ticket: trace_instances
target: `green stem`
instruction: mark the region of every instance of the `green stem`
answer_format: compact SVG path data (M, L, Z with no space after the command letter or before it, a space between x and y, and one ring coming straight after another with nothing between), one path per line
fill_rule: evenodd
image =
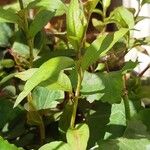
M131 116L130 112L130 108L129 101L128 92L126 88L126 79L125 74L123 78L124 90L123 98L125 110L126 121L127 123L129 119L130 121Z
M20 9L22 10L24 9L24 16L23 21L24 19L24 31L26 36L27 42L28 47L29 45L29 56L30 54L29 63L30 61L29 65L30 63L29 68L32 68L34 56L33 55L34 42L34 38L30 38L29 36L29 32L28 17L28 11L25 9L24 8L23 3L23 1L21 0L19 0Z
M22 0L19 0L20 9L22 9L20 10L24 9L23 2Z
M71 120L70 127L73 128L75 127L76 111L77 113L78 102L80 94L81 85L83 77L83 72L81 67L79 67L78 72L78 81L76 90L74 99L73 110Z
M42 115L37 111L32 102L32 96L30 92L27 97L29 108L29 114L31 110L32 113L34 113L39 117L37 117L39 122L40 122L38 126L39 128L40 136L40 140L41 144L42 144L45 138L45 127L43 122Z

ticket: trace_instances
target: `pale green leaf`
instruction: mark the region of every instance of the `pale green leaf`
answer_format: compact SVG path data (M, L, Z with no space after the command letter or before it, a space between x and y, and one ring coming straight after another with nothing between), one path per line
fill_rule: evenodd
M63 98L64 100L64 93L63 91L55 90L49 90L43 87L37 86L39 87L37 87L33 90L32 97L32 102L34 106L36 109L37 110L52 108L55 108L59 102L60 100L61 102Z
M15 76L16 77L24 81L27 81L30 77L31 79L31 76L39 69L37 68L31 68L33 69L29 69L25 71L16 73Z
M30 37L34 37L44 26L48 23L55 14L54 10L53 12L46 10L41 10L35 17L30 26L29 27L29 35Z
M89 130L88 125L84 124L79 124L73 129L69 129L67 132L67 141L71 148L71 150L86 150L87 144L89 137Z
M40 148L38 149L41 150L71 150L69 145L68 144L61 141L54 141L56 142L52 142L48 144L46 144Z
M53 78L53 82L57 81L60 71L66 68L71 67L74 65L74 61L70 58L66 57L57 57L53 58L49 60L40 66L40 67L32 76L26 83L24 89L19 95L17 98L17 99L14 106L15 107L32 91L38 84L50 78Z
M81 63L83 69L85 70L92 64L101 56L99 55L103 55L105 54L112 48L114 44L124 36L128 31L128 29L122 28L120 30L113 33L108 34L104 34L104 35L96 39L87 49L82 59L82 65Z
M102 2L104 9L106 9L110 6L111 2L111 0L102 0Z

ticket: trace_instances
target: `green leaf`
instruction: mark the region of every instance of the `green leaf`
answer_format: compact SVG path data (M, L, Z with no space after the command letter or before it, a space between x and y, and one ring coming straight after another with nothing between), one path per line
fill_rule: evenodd
M113 104L111 110L110 119L109 117L109 122L106 127L106 131L104 139L106 139L120 137L122 136L125 130L126 124L126 120L124 106L123 100L120 104Z
M87 124L88 124L90 132L90 136L89 138L88 145L87 149L89 150L91 147L95 146L95 142L96 144L99 140L103 139L106 131L105 128L107 124L108 122L109 124L109 119L111 107L111 105L107 103L103 103L100 101L96 101L91 104L87 102L88 101L82 99L82 100L79 101L78 109L83 113Z
M1 117L0 125L0 129L2 129L6 123L7 123L15 119L22 111L18 108L13 109L13 103L7 98L2 98L1 96L0 105L0 119Z
M0 22L4 22L13 23L18 23L19 21L19 17L18 17L16 13L15 15L15 12L10 9L6 9L0 8Z
M99 143L98 142L99 146L97 149L98 150L119 150L117 149L124 150L148 150L150 145L150 140L144 138L138 139L131 139L123 138L124 137L112 140L104 141L103 141Z
M150 0L142 0L141 5L143 5L147 3L148 4L150 4Z
M126 28L133 29L134 27L134 23L135 25L134 20L134 16L133 15L127 8L123 7L119 7L117 8L112 12L111 16L112 18L111 19L116 21L119 28L122 27L122 28Z
M30 56L30 52L29 54L30 50L29 52L29 46L25 43L20 42L22 41L17 42L19 41L15 41L13 44L12 48L12 52L17 54L22 57L28 59ZM36 57L39 52L39 49L35 49L34 47L33 52L34 57Z
M126 61L124 66L121 70L121 71L124 75L125 74L128 72L133 71L133 69L137 66L138 62L136 61L137 62L132 62L131 60L127 62Z
M37 8L41 9L45 9L54 12L52 11L56 11L56 15L54 16L59 15L61 15L65 13L66 9L66 7L64 3L60 0L38 0L31 2L28 6L29 9L33 9Z
M71 82L69 78L65 73L61 72L60 73L56 82L53 82L53 79L51 78L45 81L40 83L40 86L46 87L47 89L54 90L70 91L72 91L72 87Z
M92 64L101 56L99 55L103 55L105 54L112 48L114 44L124 36L128 31L128 29L123 28L121 29L111 34L112 33L106 34L105 34L102 36L96 39L87 49L82 59L82 60L81 64L83 69L85 70Z
M39 149L40 150L86 150L87 144L89 137L89 129L87 125L85 124L79 124L73 129L68 129L67 134L67 143L61 142L63 141L58 141L52 142L48 144L46 144Z
M63 91L49 90L43 87L38 87L40 86L36 87L33 91L32 96L32 102L36 110L40 110L44 109L55 108L59 102L60 100L64 99L64 93Z
M68 10L66 15L67 31L67 36L70 43L71 43L75 50L79 50L80 45L84 36L86 25L87 27L87 21L85 17L82 4L77 0L71 0L69 7L68 5Z
M48 23L55 14L55 12L53 12L46 10L41 10L35 17L30 26L29 27L29 36L33 38L44 26Z
M103 22L94 18L92 20L93 25L98 31L102 31L102 30L105 25Z
M79 124L73 129L69 129L67 132L67 136L66 134L67 138L67 141L71 148L71 150L86 150L87 144L89 137L89 130L88 125L84 124Z
M2 79L0 82L0 87L2 85L11 79L15 76L15 73L11 73L13 74L10 74Z
M38 69L39 68L31 68L33 69L29 69L25 71L16 73L14 76L24 81L25 81L29 80L32 76Z
M14 107L16 107L30 92L40 83L50 78L53 78L53 82L57 81L60 71L66 68L71 67L74 65L74 61L70 58L66 57L56 57L54 58L53 58L49 60L40 66L40 67L32 76L26 83L24 89L19 95L17 98L16 103L15 101Z
M0 139L0 149L3 150L23 150L22 148L18 148L14 145L7 142L9 141L4 140L1 136Z
M9 41L13 33L9 25L5 23L0 23L0 36L1 34L0 39L0 45L1 47L5 47L10 45L10 42Z
M4 59L0 61L0 65L4 67L5 68L12 68L14 65L14 61L11 59Z
M104 9L106 9L110 6L111 2L111 0L102 0L102 2Z
M61 141L54 141L56 142L52 142L48 144L46 144L39 149L40 150L71 150L69 145Z
M120 72L101 73L91 73L85 72L82 84L81 92L82 96L85 96L89 102L93 102L95 100L100 100L104 102L107 102L111 104L116 103L121 101L122 92L123 86L122 80L122 76Z
M126 121L125 110L123 99L120 104L113 104L111 110L111 114L109 120L109 122L106 127L105 139L111 139L123 136L125 129L126 125ZM132 101L129 101L130 113L131 117L135 116L138 112L136 105L136 102Z

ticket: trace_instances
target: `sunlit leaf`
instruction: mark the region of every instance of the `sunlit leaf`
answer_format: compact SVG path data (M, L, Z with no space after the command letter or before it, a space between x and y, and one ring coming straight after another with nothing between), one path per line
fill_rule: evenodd
M74 61L70 58L66 57L57 57L53 58L49 60L40 66L40 67L32 76L26 83L24 89L19 95L17 98L16 102L15 103L14 107L18 105L34 88L40 83L50 78L54 79L53 80L53 82L57 81L60 71L66 68L70 67L74 65Z
M71 0L69 7L68 5L68 10L66 15L67 15L66 17L67 21L66 19L67 27L67 36L70 43L71 43L75 50L79 50L80 45L84 36L86 25L87 27L87 22L85 17L82 4L77 0Z
M113 33L108 34L104 34L104 35L96 39L87 49L82 59L82 68L86 70L89 66L95 62L100 56L100 55L104 55L105 54L112 48L114 44L124 36L128 31L128 29L123 28L121 29L120 30Z
M32 96L32 102L36 110L46 109L51 108L55 108L56 106L59 102L60 100L61 102L63 98L64 100L64 93L63 91L55 90L49 90L43 87L38 87L40 86L36 87L33 91Z
M14 145L7 142L9 141L4 140L1 136L0 139L0 149L7 150L23 150L23 148L18 148Z
M87 144L89 137L89 129L87 125L85 124L79 124L73 129L69 129L67 132L67 141L70 146L72 150L78 150L76 149L81 150L86 150Z
M108 74L106 73L90 73L86 72L83 79L81 91L82 96L85 96L89 102L93 102L95 100L99 100L110 103L116 103L121 101L122 92L123 86L122 80L122 76L120 72L112 72Z

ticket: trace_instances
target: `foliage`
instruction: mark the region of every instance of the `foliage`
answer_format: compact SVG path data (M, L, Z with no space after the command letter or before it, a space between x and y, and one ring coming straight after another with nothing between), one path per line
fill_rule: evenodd
M142 48L142 45L148 45L150 42L149 37L144 37L140 39L133 38L132 34L135 29L135 25L146 17L139 18L140 9L150 1L146 0L138 1L139 9L136 14L133 9L129 9L122 6L116 8L108 14L112 1L110 0L88 0L85 2L78 0L72 0L68 3L58 0L27 0L26 2L19 0L13 4L4 6L0 8L0 103L0 116L1 120L0 125L0 149L10 149L14 150L25 149L29 150L31 149L48 150L52 149L59 150L84 150L89 149L116 150L120 149L125 150L131 149L144 150L148 149L150 142L150 123L149 119L150 111L144 100L150 98L149 91L149 80L143 81L142 76L149 66L140 74L135 74L134 69L140 62L124 61L125 55L129 52L131 48ZM91 29L92 40L89 40L88 33ZM114 26L110 31L108 26ZM96 32L96 38L94 32Z

